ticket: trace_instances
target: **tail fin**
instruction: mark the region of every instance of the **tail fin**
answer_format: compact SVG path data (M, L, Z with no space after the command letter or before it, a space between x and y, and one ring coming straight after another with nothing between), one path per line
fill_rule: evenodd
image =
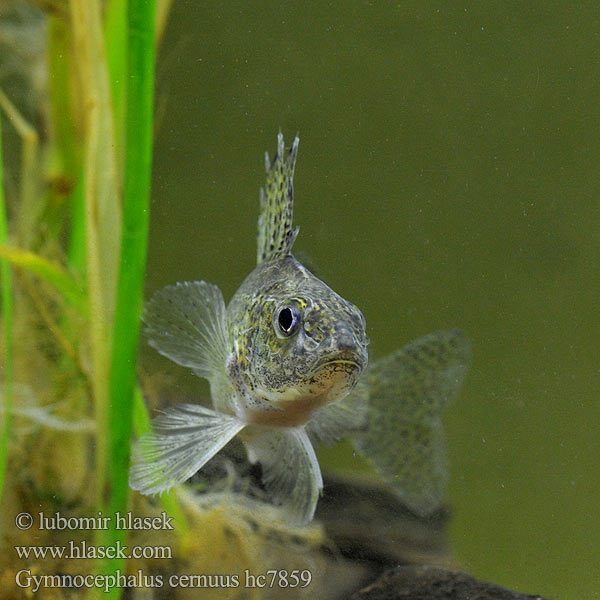
M134 445L129 480L130 487L144 494L154 494L167 490L175 484L183 482L194 474L216 454L246 425L237 418L214 411L198 405L181 404L167 410L152 422L153 433L142 436Z
M265 162L267 173L266 190L261 188L260 195L260 214L258 223L257 250L257 264L270 260L283 257L289 254L298 233L298 228L292 230L293 220L293 177L299 142L299 137L295 138L287 156L284 157L285 146L281 131L278 135L277 151L271 164L267 153Z
M446 406L456 397L470 361L470 344L464 332L457 330L436 332L419 339L389 356L370 365L365 375L369 399L369 424L365 431L358 434L353 440L356 448L373 462L375 466L392 485L409 508L419 515L428 515L440 506L447 478L446 454L441 421L441 415Z

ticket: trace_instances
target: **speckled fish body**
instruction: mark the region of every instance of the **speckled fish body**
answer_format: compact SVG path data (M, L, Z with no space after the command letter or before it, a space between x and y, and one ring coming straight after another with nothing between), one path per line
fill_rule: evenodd
M153 421L153 432L139 440L134 447L130 486L146 494L159 493L190 477L237 435L243 441L250 461L261 463L264 485L290 522L305 523L312 519L323 481L313 446L316 442L330 443L342 437L351 437L357 449L370 459L416 513L429 513L439 504L446 476L440 421L441 410L455 396L469 361L469 343L459 330L435 332L368 367L366 323L361 311L308 271L290 252L299 230L293 228L293 177L298 145L297 137L286 155L281 133L274 160L266 159L267 179L265 190L261 190L258 236L257 267L250 273L226 307L219 288L200 280L166 287L155 294L147 306L144 319L150 344L164 355L210 381L212 408L188 404L169 408Z

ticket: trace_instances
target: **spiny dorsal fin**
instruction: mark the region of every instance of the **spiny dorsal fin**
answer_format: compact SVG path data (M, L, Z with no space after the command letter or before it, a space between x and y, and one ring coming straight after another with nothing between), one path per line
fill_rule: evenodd
M278 135L277 151L272 164L267 153L265 159L267 174L266 186L260 190L260 214L258 223L257 250L257 264L274 259L282 258L289 254L298 233L298 228L292 229L293 217L293 176L299 141L299 137L295 138L287 156L284 156L285 146L281 131Z

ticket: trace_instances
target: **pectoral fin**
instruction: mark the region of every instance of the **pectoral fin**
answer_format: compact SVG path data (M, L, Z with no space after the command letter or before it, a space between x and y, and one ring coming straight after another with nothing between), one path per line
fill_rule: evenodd
M302 428L284 429L275 428L261 431L254 430L243 436L250 462L261 464L264 484L271 495L274 503L281 506L292 524L305 524L312 520L318 498L323 486L322 476L316 455L310 441Z
M130 487L144 494L154 494L167 490L175 484L183 482L194 474L233 438L246 425L235 417L217 412L198 405L181 404L167 410L152 422L153 432L142 437L134 444L129 480Z
M144 315L145 333L152 347L178 364L191 368L197 375L210 379L224 374L224 363L228 352L225 302L218 287L203 281L194 281L168 286L156 292L146 306Z
M464 332L457 330L436 332L419 339L387 357L370 365L365 375L369 399L369 423L367 429L353 439L355 447L366 456L393 486L409 508L418 514L428 515L440 505L447 478L447 464L441 417L444 408L456 397L470 361L470 344Z

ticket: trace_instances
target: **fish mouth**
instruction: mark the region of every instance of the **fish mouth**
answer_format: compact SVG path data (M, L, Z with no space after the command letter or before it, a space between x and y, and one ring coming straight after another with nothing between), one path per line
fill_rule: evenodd
M362 371L363 365L358 360L347 358L340 357L334 358L322 362L316 365L312 371L312 376L324 370L343 371L349 373L357 371Z

